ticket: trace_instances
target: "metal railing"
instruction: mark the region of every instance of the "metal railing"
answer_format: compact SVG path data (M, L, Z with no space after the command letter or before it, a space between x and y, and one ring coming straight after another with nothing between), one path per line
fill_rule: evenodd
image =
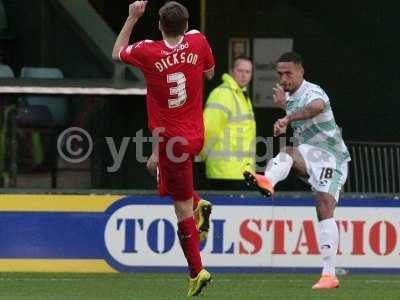
M349 165L349 174L344 189L345 192L369 193L400 193L400 143L359 142L346 142L352 159Z

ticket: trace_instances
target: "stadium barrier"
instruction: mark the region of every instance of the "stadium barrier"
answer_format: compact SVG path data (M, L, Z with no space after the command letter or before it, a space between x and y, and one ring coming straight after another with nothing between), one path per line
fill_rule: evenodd
M108 272L185 271L185 261L176 236L176 221L170 199L147 195L126 196L116 195L56 195L0 194L0 271L81 272ZM214 205L211 227L208 239L201 244L203 261L211 270L225 272L309 272L318 271L321 263L318 246L314 201L310 194L300 197L285 195L279 198L269 199L237 194L232 196L206 195ZM352 198L345 195L336 211L336 217L340 233L340 244L338 252L338 266L354 272L383 272L400 273L399 259L400 251L400 200L394 197L374 198Z
M344 188L346 192L373 193L400 193L400 143L359 142L346 142L349 149L352 160L349 166L349 176Z

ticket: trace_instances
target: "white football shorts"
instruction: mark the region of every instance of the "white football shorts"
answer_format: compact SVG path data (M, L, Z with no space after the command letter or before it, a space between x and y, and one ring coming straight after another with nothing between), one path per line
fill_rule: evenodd
M342 187L345 183L348 173L348 161L343 161L339 162L334 155L320 148L306 144L300 144L297 148L304 160L306 165L308 176L309 174L308 182L314 191L329 193L331 195L338 201Z

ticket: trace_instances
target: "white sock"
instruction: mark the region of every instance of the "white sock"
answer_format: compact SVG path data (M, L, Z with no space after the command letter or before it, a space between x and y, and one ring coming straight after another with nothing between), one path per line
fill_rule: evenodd
M293 164L293 160L291 156L288 154L284 152L280 152L279 154L268 162L265 172L265 177L275 186L276 183L283 180L287 178L288 175Z
M338 247L339 238L339 234L336 222L335 222L334 218L329 218L331 219L326 219L319 222L318 226L319 232L319 241L320 249L323 260L323 267L322 274L335 276L336 256L337 251Z

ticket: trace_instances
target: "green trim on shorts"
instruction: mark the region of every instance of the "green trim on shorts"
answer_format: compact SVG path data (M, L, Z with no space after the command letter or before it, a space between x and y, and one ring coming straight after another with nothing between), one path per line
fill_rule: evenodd
M339 165L337 159L333 177L331 181L331 185L329 186L328 193L331 195L335 198L336 198L336 194L338 189L340 185L340 180L342 175L343 175L341 171L340 171L338 167ZM340 193L339 195L338 199L340 197Z

